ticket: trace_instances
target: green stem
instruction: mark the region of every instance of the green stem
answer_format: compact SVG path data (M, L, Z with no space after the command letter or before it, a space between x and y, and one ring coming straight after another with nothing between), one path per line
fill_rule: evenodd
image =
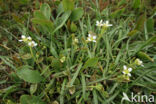
M36 63L36 59L33 52L32 47L30 47L30 51L33 58Z

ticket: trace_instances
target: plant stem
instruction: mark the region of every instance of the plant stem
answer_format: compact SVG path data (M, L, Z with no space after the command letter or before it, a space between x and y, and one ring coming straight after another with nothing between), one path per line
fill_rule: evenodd
M36 63L36 59L33 52L32 47L30 47L30 51L33 58Z

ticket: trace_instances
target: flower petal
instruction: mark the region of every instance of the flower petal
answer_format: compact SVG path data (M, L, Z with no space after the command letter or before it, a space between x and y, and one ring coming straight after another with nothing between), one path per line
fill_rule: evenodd
M93 40L93 42L96 42L96 40Z
M109 24L109 21L106 21L106 24Z
M131 73L128 73L128 76L131 76Z
M132 70L132 68L128 68L128 71L131 72Z
M32 44L32 42L29 42L28 45L31 46Z
M88 37L87 40L90 41L92 40Z
M29 36L29 37L26 38L29 40L33 39Z
M22 35L21 37L22 39L26 38L26 36Z
M93 36L93 39L96 39L96 36Z
M32 40L32 44L35 44L34 40L33 42Z
M88 34L88 37L91 37L91 34Z
M103 20L100 20L100 24L102 24Z
M126 64L125 66L124 64L123 69L126 70L127 68Z
M19 42L22 42L24 40L19 40Z
M125 71L122 71L123 74L126 74Z
M108 24L107 26L112 26L112 24Z
M34 46L37 46L37 43L35 43Z
M96 21L96 24L99 24L99 21Z

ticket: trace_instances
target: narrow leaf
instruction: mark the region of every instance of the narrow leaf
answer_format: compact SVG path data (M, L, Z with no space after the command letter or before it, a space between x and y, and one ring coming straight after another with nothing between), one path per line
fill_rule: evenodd
M138 19L135 29L136 30L143 31L144 29L144 24L146 20L146 14L142 14L144 15L141 15Z
M59 29L63 26L69 17L71 13L71 11L68 11L66 12L59 18L57 22L57 26L53 32L53 34Z
M140 59L146 59L152 62L154 62L154 61L150 56L143 52L138 52L137 55Z
M93 96L94 104L98 104L98 100L96 90L94 88L93 92Z
M85 77L83 73L81 74L82 82L82 87L83 95L83 99L86 100L86 86Z
M146 26L148 33L153 32L154 32L154 20L151 18L149 18L146 23Z
M70 87L72 87L77 77L82 66L82 63L80 63L78 67L76 72L75 72L73 77L70 83Z

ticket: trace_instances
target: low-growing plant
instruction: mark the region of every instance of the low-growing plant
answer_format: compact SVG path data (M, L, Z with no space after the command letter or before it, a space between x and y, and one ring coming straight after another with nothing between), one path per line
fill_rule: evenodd
M131 94L131 92L147 95L155 95L156 89L156 79L155 81L156 73L156 49L155 44L156 40L154 22L155 11L150 4L146 5L145 1L137 0L119 0L110 2L98 0L81 1L71 0L53 0L53 3L47 1L40 4L39 9L38 7L39 1L37 0L35 10L29 12L25 17L27 19L19 20L15 19L16 16L13 17L13 21L17 20L14 27L6 28L6 25L0 26L2 33L7 34L1 36L2 43L0 43L0 51L2 50L0 57L0 72L1 77L0 84L5 86L0 86L0 103L9 104L18 104L16 103L25 104L119 104L124 103L122 97ZM31 4L29 0L22 0L21 3ZM146 12L144 13L145 10L152 10L149 14ZM100 6L105 3L105 7ZM13 24L12 20L8 21ZM132 103L124 101L128 104ZM129 1L128 5L126 1ZM135 13L137 11L140 13Z

